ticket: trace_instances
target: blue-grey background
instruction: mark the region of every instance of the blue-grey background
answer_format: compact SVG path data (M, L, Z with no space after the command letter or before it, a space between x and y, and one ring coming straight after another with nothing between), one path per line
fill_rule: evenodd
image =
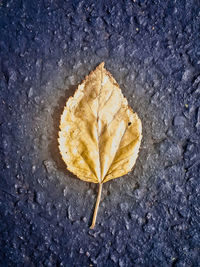
M0 9L0 169L0 266L177 266L199 266L200 258L200 211L199 207L200 179L200 10L200 2L196 0L152 0L114 1L11 0L0 0ZM60 157L57 142L59 119L67 98L73 94L78 84L102 61L118 82L131 107L137 112L143 122L143 139L139 156L133 171L129 174L105 184L95 230L89 230L97 193L97 185L81 181L68 172Z

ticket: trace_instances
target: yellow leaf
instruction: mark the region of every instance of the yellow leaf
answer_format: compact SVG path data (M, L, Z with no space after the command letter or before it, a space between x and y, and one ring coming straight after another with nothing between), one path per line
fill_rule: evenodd
M92 224L91 228L94 228L96 217L101 195L102 184L110 180L126 174L132 169L135 163L138 153L142 137L142 126L139 118L128 105L126 98L122 94L121 90L113 77L104 67L104 63L101 63L94 71L90 73L78 87L73 97L69 97L61 117L59 137L59 148L63 159L67 166L67 169L83 180L88 182L99 183L99 191Z

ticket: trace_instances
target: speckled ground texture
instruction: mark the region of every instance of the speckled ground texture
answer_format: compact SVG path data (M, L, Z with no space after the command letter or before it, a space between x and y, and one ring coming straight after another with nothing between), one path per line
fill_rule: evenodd
M1 0L0 8L0 154L0 266L150 266L199 266L200 258L200 211L199 207L200 177L200 2L195 0L169 1L128 1L39 1L9 1ZM138 160L133 171L124 177L105 183L95 230L89 230L97 194L97 185L81 181L67 171L59 154L57 141L59 120L67 98L73 95L76 88L86 75L102 61L118 82L131 107L139 114L143 124L143 139Z

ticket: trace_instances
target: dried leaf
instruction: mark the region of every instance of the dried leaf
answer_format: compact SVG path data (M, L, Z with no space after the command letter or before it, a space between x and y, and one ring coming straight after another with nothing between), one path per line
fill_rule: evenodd
M104 63L102 63L92 72L91 72L79 86L73 97L69 97L61 117L59 137L59 148L63 159L66 164L68 169L78 177L83 180L88 182L99 183L99 192L91 228L94 228L103 183L126 174L131 170L135 163L138 153L142 137L142 128L141 121L128 105L127 101L122 94L121 90L112 76L104 67Z

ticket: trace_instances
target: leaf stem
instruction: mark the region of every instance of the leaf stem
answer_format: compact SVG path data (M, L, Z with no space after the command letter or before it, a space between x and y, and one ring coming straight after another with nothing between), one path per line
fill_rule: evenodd
M100 201L101 197L102 187L102 183L99 183L99 189L97 198L94 212L93 216L92 225L91 224L90 229L94 229L96 221L96 219L98 211Z

